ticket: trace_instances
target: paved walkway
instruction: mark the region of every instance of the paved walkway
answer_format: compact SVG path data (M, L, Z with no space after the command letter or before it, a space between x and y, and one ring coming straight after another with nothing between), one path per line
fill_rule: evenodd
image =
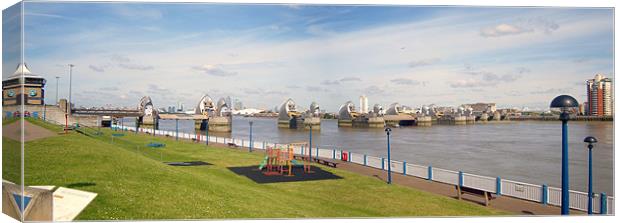
M24 139L27 143L27 141L35 140L57 135L57 134L49 130L39 126L33 124L27 121L24 121ZM21 141L21 131L20 120L12 123L2 126L2 133L3 137L6 137L14 140Z
M515 214L536 215L560 215L560 208L552 205L543 205L539 203L524 200L505 196L500 196L488 202L490 207L510 212ZM457 193L454 185L451 185L419 178L418 177L408 176L398 173L392 173L392 183L402 185L445 196L451 197L457 199ZM382 170L348 162L341 162L337 168L365 175L375 177L383 181L387 181L387 172ZM465 201L484 205L484 198L466 194L461 197ZM571 210L571 214L585 214L584 212L573 210Z
M506 196L499 196L489 202L489 207L513 213L516 215L536 215L540 216L551 215L557 216L560 215L560 207L549 205L543 205L539 203ZM430 181L413 176L409 176L398 173L392 173L392 183L410 187L436 194L451 197L458 200L456 189L453 185L447 184L434 181ZM337 168L364 175L374 177L385 182L387 178L387 172L382 170L358 164L336 160L331 160L338 163ZM463 201L477 204L484 205L484 199L475 195L464 194L462 197ZM237 147L230 147L226 144L209 142L209 146L236 149L247 151L249 148ZM585 212L575 210L571 210L571 215L585 215ZM262 152L264 150L253 150ZM205 143L203 140L199 143ZM184 140L189 141L186 139L179 139Z

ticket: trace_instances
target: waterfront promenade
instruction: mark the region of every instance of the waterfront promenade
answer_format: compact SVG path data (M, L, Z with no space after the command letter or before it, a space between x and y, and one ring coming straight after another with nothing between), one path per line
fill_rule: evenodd
M501 196L493 195L494 199L490 201L490 207L508 212L515 215L559 215L560 211L560 207L549 205L543 205L537 202L533 202L507 196ZM420 178L396 173L392 173L392 180L393 184L409 187L452 198L457 200L457 192L454 186L449 184L426 180ZM330 161L338 163L337 168L359 174L375 178L383 182L387 182L387 173L383 170L350 162L346 162L331 159ZM478 205L484 205L480 197L464 194L462 200ZM230 147L228 144L212 142L210 146L248 152L247 148L241 147ZM570 214L586 215L586 212L572 209ZM262 153L262 150L254 151L257 153ZM191 140L183 139L184 141L191 142Z
M561 138L559 121L502 121L482 124L455 126L456 125L435 125L431 127L413 127L393 128L391 142L393 159L415 164L465 172L535 184L560 187L560 154ZM607 193L610 197L614 194L613 183L613 122L570 122L569 127L569 146L571 162L571 189L581 191L587 191L587 151L583 142L585 136L591 135L600 139L592 158L597 161L594 165L594 191ZM383 129L355 128L338 128L336 120L323 120L321 130L312 132L313 146L323 149L341 150L378 157L386 157L386 136ZM282 143L309 140L308 130L294 130L277 128L277 119L233 117L232 133L221 133L209 132L210 136L240 139L249 139L249 121L253 121L253 137L255 141ZM192 121L179 121L179 131L193 134L195 130ZM160 126L161 131L175 132L175 121L161 121ZM125 124L133 124L127 120Z
M401 174L428 180L454 186L458 184L463 186L475 188L493 193L497 195L508 196L519 199L526 200L546 206L551 205L559 206L559 188L551 187L544 185L538 185L503 179L499 177L495 178L437 168L427 167L394 160L391 163L393 174ZM335 150L313 148L312 151L313 156L325 159L341 159L348 163L354 163L368 167L381 170L385 172L388 165L385 158L373 157L362 154ZM594 201L593 199L595 213L613 213L614 209L613 204L613 197L604 195L595 194ZM194 135L186 133L180 133L158 130L153 133L152 129L139 129L140 132L148 133L155 135L161 135L172 136L178 139L197 139L201 138L206 139L206 136ZM572 200L569 206L573 209L584 211L587 205L587 193L576 191L571 191ZM247 139L216 137L209 137L209 141L218 143L229 144L231 143L243 147L249 147L250 143ZM277 145L273 143L253 141L252 146L255 150ZM300 154L307 154L311 152L306 148L295 148L295 153ZM121 129L131 130L131 128L125 127Z

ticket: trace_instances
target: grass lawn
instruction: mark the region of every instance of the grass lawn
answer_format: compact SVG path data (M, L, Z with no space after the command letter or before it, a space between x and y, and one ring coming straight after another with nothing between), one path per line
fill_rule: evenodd
M231 171L227 168L256 165L263 159L262 151L251 153L184 141L176 141L172 138L155 138L147 135L128 132L111 144L111 129L102 129L104 135L94 138L83 135L77 132L26 142L25 185L52 185L68 187L98 193L94 201L77 217L82 220L151 219L247 218L310 218L335 217L429 216L494 215L508 213L398 185L388 185L378 179L324 166L319 167L343 178L341 179L298 182L259 184ZM13 169L15 165L19 166L19 143L3 137L3 179L19 183L19 173ZM183 167L168 166L162 163L160 157L165 161L204 161L214 165ZM62 128L38 120L29 121L58 133ZM166 143L164 150L145 147L151 141Z

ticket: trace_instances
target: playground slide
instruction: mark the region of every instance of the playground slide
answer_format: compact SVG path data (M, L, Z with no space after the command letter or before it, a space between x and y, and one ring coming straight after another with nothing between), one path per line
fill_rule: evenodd
M258 168L260 169L258 170L262 170L265 166L267 162L268 158L268 156L265 156L265 157L261 163L260 163Z

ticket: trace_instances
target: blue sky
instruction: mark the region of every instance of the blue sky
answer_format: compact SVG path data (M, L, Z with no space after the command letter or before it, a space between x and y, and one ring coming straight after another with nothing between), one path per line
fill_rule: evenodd
M68 63L75 64L73 96L77 104L86 106L112 104L135 106L142 95L150 95L158 108L173 105L180 101L193 107L205 92L215 98L230 96L240 99L246 106L270 109L290 96L303 108L315 101L329 111L334 111L349 99L357 103L359 95L368 95L370 104L379 103L385 105L395 102L411 106L434 104L456 106L464 103L494 102L503 107L522 106L545 108L553 97L559 94L572 94L582 102L585 98L584 81L598 73L613 77L613 11L608 8L518 8L470 7L270 5L204 4L89 3L46 3L26 2L25 7L25 59L32 71L48 78L47 96L55 95L55 76L61 76L60 95L65 98L68 93ZM12 74L15 65L5 47L3 77ZM7 32L18 19L6 20L12 13L7 9L3 14L3 31ZM6 47L11 38L3 38Z

